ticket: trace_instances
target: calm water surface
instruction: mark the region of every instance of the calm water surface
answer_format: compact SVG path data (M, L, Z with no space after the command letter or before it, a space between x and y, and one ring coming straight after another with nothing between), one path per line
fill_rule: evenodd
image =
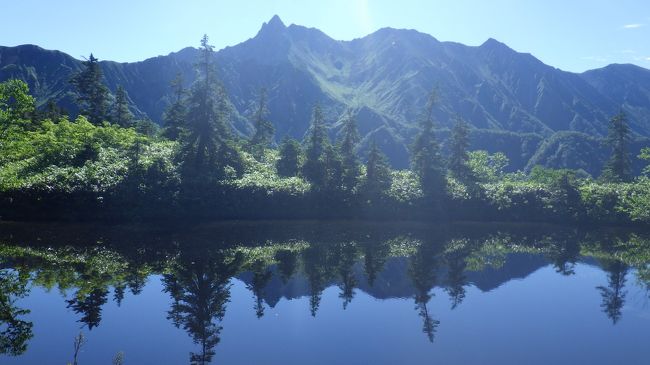
M619 230L586 230L547 226L452 225L447 227L399 223L363 224L258 222L213 224L183 227L0 224L0 364L65 364L73 362L75 337L82 333L85 341L78 355L78 364L109 364L121 351L125 364L629 364L650 364L650 233Z

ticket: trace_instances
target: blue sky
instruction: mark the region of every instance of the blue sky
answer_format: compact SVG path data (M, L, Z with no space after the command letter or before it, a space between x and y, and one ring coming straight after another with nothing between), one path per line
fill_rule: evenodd
M335 39L346 40L361 37L382 27L409 28L430 34L442 41L454 41L476 46L491 37L507 44L518 51L531 53L546 63L565 70L579 72L613 63L634 63L650 69L650 0L451 0L447 1L425 0L276 0L229 1L223 0L119 0L103 1L81 0L1 0L2 18L0 25L0 45L10 46L27 43L36 44L49 49L58 49L79 58L92 52L99 58L120 61L137 61L196 45L205 32L218 49L241 42L255 35L263 22L278 14L287 25L292 23L320 29Z

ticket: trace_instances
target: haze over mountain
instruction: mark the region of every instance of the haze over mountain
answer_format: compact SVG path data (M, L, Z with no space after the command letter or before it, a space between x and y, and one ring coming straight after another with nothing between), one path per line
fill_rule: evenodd
M362 138L360 152L375 138L397 168L408 165L408 148L417 130L417 122L432 88L439 92L435 115L443 142L455 118L460 117L475 128L472 133L472 148L506 152L511 161L511 169L523 169L539 164L555 167L582 168L597 175L608 152L600 140L607 132L607 121L622 108L628 115L631 127L637 137L633 144L633 153L648 143L650 132L650 70L636 66L616 64L579 74L566 72L545 64L529 54L519 53L492 38L477 47L438 41L432 36L415 31L385 28L362 38L349 41L337 41L316 29L293 25L287 26L275 15L254 37L237 45L216 52L217 64L235 110L232 119L233 127L242 135L249 135L253 129L247 119L261 87L268 88L270 119L276 127L276 141L287 135L301 139L309 128L313 104L322 103L333 138L338 131L341 118L348 112L356 113ZM159 123L171 96L170 82L180 72L188 86L195 77L193 66L197 50L186 48L178 52L133 63L102 62L107 85L113 91L122 84L130 96L133 111L140 117L146 116ZM81 68L81 61L61 52L45 50L32 45L0 48L0 81L19 77L27 82L41 105L52 99L71 112L75 112L73 91L68 81L71 75Z

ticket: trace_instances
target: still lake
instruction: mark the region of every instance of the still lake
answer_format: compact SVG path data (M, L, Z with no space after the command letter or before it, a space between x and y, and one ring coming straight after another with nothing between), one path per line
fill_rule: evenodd
M125 364L506 364L650 364L650 232L615 229L599 229L536 225L383 223L332 222L231 222L187 226L157 225L100 226L95 225L0 223L0 364L72 364L75 338L83 333L83 342L77 356L78 365L110 364L119 352Z

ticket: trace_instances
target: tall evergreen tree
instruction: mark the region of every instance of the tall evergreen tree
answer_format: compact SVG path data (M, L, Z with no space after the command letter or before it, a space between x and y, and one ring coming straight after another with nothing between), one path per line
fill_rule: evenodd
M607 138L607 143L612 149L612 154L604 168L602 176L603 180L610 182L626 182L632 180L632 171L631 160L629 152L630 135L630 131L625 113L621 112L612 118L609 125L609 132Z
M115 124L119 125L123 127L128 127L132 126L133 122L133 115L129 109L128 99L128 95L125 89L120 85L116 91L115 98L111 113L111 121Z
M324 117L320 106L318 103L313 110L313 114L310 133L307 140L306 155L306 159L302 169L303 176L317 189L321 189L325 187L327 180L327 168L326 153L330 146L330 143L324 123Z
M371 144L367 162L365 187L364 191L372 197L377 197L379 196L390 187L392 178L390 169L386 157L379 149L374 140Z
M424 116L420 119L420 133L418 134L412 147L412 168L419 178L423 192L428 198L437 197L443 194L446 188L445 176L443 162L440 152L440 147L434 133L433 111L436 100L436 91L431 91Z
M182 136L181 158L182 162L182 173L184 180L188 178L205 183L223 174L225 166L230 166L236 169L241 169L241 162L239 154L232 145L230 132L227 122L230 110L225 91L217 77L214 62L214 47L208 43L207 35L202 38L199 59L197 65L199 76L189 91L186 131Z
M73 76L71 83L77 88L77 103L81 114L87 117L90 122L97 125L100 124L107 119L109 89L103 84L103 74L98 59L91 54L89 58L83 62L84 69Z
M468 165L469 157L468 151L469 143L469 129L466 123L461 118L457 118L455 123L451 131L450 152L448 167L453 177L464 183L469 183L472 179L472 171Z
M287 177L296 176L298 173L300 168L299 163L300 165L301 146L295 139L285 138L280 147L280 158L275 165L280 176Z
M267 118L268 113L267 102L267 92L265 88L261 88L259 95L259 101L254 114L254 120L255 132L250 141L251 148L255 155L261 155L263 153L264 149L268 147L272 141L275 130L272 123Z
M174 98L172 103L165 111L163 116L164 122L164 128L163 136L172 140L178 140L186 122L187 110L186 102L185 101L186 91L183 86L183 80L180 72L171 83Z
M355 150L360 138L355 118L350 113L344 121L341 133L341 138L339 142L339 149L341 154L343 174L342 179L343 187L349 191L353 190L357 185L360 173L360 165Z

